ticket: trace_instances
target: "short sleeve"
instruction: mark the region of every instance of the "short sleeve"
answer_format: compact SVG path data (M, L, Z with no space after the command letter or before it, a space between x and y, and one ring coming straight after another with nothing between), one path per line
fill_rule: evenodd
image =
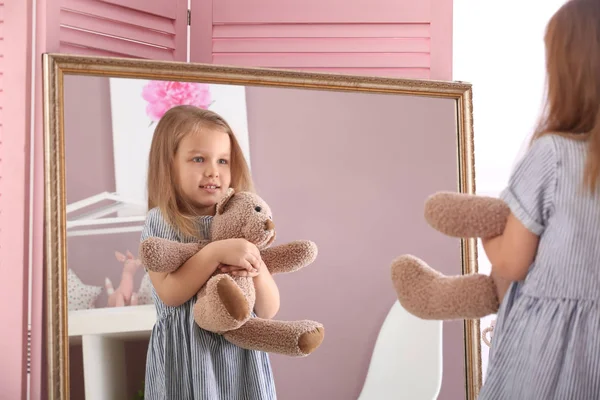
M501 194L501 198L509 207L513 215L530 231L538 236L542 234L545 229L547 222L553 211L553 203L556 186L558 161L554 138L549 134L534 141L530 148L516 166L510 178L508 186Z
M159 208L152 208L147 214L140 241L143 241L150 237L156 237L174 241L178 240L178 236L174 228L165 221Z

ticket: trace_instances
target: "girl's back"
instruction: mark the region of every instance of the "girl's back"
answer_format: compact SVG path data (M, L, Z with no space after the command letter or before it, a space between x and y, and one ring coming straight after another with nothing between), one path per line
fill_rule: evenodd
M546 193L537 197L547 203L542 207L547 219L546 226L540 240L535 263L532 267L522 288L523 293L531 296L573 299L600 299L600 196L591 194L583 182L585 162L588 149L587 142L556 135L548 135L537 140L547 142L542 145L547 148L547 157L544 164L548 163L548 187L540 189ZM523 176L524 184L536 187L530 182L535 176Z
M600 284L600 196L591 194L583 182L586 156L588 149L587 142L551 134L547 134L537 139L517 167L503 196L517 218L531 231L541 236L535 260L524 282L513 283L499 310L487 380L480 394L480 399L572 399L583 400L600 398Z

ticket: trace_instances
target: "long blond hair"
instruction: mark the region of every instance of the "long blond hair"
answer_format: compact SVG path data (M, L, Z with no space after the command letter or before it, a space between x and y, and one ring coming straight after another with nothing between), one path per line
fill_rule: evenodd
M588 149L584 177L584 183L593 194L600 185L600 0L570 0L557 11L548 23L545 36L547 80L547 92L545 109L532 140L546 134L560 134L585 140L588 144Z
M185 202L177 183L174 160L180 143L186 135L199 132L203 128L219 129L228 134L231 144L231 157L230 161L231 175L231 187L238 191L254 191L253 184L248 166L240 146L229 124L219 115L212 111L186 105L170 108L160 120L155 129L150 149L147 182L148 198L148 209L159 207L165 220L181 233L190 236L199 236L192 208Z

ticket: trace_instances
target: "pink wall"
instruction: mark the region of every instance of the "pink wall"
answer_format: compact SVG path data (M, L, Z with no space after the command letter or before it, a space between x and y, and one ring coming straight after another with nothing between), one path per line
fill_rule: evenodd
M396 298L390 282L389 267L392 259L404 253L426 256L428 261L446 273L460 273L459 242L438 233L428 227L423 217L423 202L428 195L439 190L457 190L456 132L454 127L455 105L453 100L397 96L251 87L247 91L248 114L253 175L259 192L271 205L278 230L278 243L309 238L319 245L319 255L315 264L298 273L277 277L283 298L279 319L309 318L323 322L326 328L326 340L315 353L304 360L273 356L274 370L279 396L287 400L315 398L332 400L357 398L364 381L375 340L383 321ZM462 322L444 324L443 384L439 400L453 400L464 398L464 363Z

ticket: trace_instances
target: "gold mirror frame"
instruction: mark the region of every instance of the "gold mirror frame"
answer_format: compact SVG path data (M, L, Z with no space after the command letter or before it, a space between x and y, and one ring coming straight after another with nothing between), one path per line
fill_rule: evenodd
M253 68L118 58L79 56L60 54L43 54L45 193L45 229L44 258L46 290L47 354L48 400L69 399L69 382L67 290L65 160L64 108L63 89L65 74L229 84L396 94L455 99L457 104L457 124L458 192L475 194L474 145L472 110L472 89L469 83L342 75ZM465 372L466 400L473 400L477 398L482 382L480 328L479 320L464 320ZM462 274L477 273L477 248L475 239L461 241Z

